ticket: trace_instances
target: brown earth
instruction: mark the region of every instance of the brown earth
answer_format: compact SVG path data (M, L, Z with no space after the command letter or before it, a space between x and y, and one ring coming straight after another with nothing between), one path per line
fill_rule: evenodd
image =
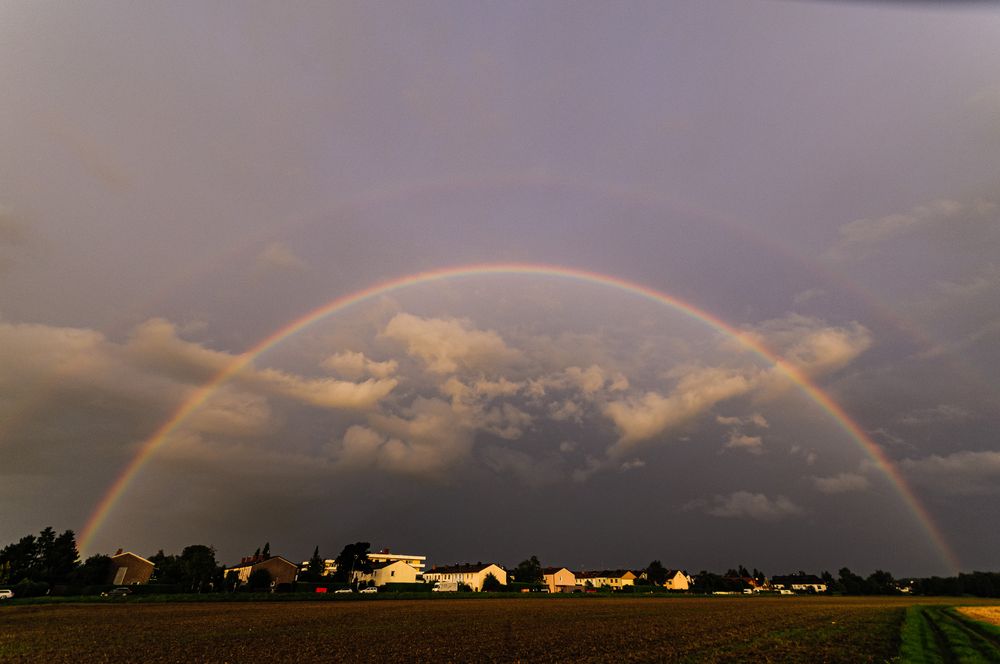
M16 606L0 608L0 660L14 662L187 662L432 661L453 662L662 661L883 662L897 655L904 608L915 600L887 598L781 598L578 598L317 602L203 603L134 603Z

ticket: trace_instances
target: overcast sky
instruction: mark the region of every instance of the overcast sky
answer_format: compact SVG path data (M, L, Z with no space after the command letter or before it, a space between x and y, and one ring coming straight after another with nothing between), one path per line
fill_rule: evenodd
M47 526L79 532L143 443L206 381L274 331L332 299L419 271L491 261L552 264L637 282L701 309L760 342L828 394L890 458L965 570L1000 568L1000 377L1000 9L989 3L695 1L650 3L4 2L0 7L0 512L0 545ZM260 355L174 428L97 530L87 554L125 548L144 555L206 542L228 563L269 541L273 553L304 560L316 545L328 556L353 540L429 556L431 564L494 559L511 565L535 553L546 564L593 568L644 565L654 558L693 571L746 565L773 572L884 568L899 575L951 573L950 562L880 467L825 409L734 339L683 311L604 285L549 276L509 274L459 277L395 290L319 320Z

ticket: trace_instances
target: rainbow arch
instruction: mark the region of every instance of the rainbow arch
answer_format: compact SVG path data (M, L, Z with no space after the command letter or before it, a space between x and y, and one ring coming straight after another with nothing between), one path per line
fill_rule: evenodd
M636 282L586 270L546 264L492 263L455 266L420 272L379 282L364 289L335 298L286 324L248 349L191 394L164 423L153 432L107 490L91 514L81 532L80 549L86 551L97 533L141 470L168 440L170 435L222 385L249 365L261 354L321 319L373 298L412 286L464 277L490 275L523 275L564 278L612 288L638 295L687 315L726 335L771 364L828 414L847 435L863 450L890 481L899 496L929 537L942 561L956 572L960 567L959 561L933 520L893 463L863 429L824 391L798 369L775 354L754 337L688 302Z

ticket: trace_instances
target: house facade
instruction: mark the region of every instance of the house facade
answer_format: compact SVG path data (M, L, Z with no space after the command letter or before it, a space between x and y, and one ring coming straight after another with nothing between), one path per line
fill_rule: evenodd
M627 586L633 586L637 576L629 570L604 570L600 571L583 571L575 573L577 583L587 587L599 588L604 587L609 587L613 589L620 589Z
M467 585L474 591L478 592L482 590L482 586L487 576L491 574L503 585L507 585L507 571L495 563L477 563L437 567L423 573L424 580L431 583L442 582L454 582Z
M791 590L797 592L804 592L821 593L827 591L827 584L820 578L813 575L805 574L794 574L796 575L776 576L772 577L771 582L771 587L776 590Z
M417 583L421 577L417 570L407 563L401 560L373 564L373 569L371 573L363 576L362 580L367 581L378 587L384 586L389 583Z
M120 548L117 553L111 557L111 574L108 582L117 585L131 585L148 583L156 566L152 562L131 552L123 552Z
M574 573L566 568L543 568L543 581L550 593L565 592L572 592L576 590L577 579Z
M667 590L682 591L688 591L694 582L687 574L680 570L671 570L667 569L667 577L664 586Z
M236 575L241 583L247 583L251 574L258 570L265 570L269 573L273 587L281 584L292 583L297 579L298 568L296 564L280 556L272 556L265 559L261 556L250 556L242 559L240 564L226 569L225 575L228 579L232 575Z
M400 561L404 562L416 570L417 574L421 574L425 568L426 562L426 556L410 554L404 554L392 553L387 547L377 552L368 553L368 558L374 566ZM332 576L337 570L336 559L331 558L323 560L324 566L322 576ZM308 570L309 561L302 561L300 568L303 572Z

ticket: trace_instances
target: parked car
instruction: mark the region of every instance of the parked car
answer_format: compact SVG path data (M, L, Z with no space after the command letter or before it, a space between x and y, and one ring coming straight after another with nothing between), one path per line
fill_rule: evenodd
M125 597L131 593L130 589L126 587L117 587L108 591L100 593L102 597Z
M353 592L352 589L348 588L343 588L335 591L334 590L334 594L349 594Z
M13 591L9 589L0 589L0 600L6 599L10 599L14 597Z
M370 594L377 593L377 588L373 586L362 589L362 590L358 591L362 594Z

